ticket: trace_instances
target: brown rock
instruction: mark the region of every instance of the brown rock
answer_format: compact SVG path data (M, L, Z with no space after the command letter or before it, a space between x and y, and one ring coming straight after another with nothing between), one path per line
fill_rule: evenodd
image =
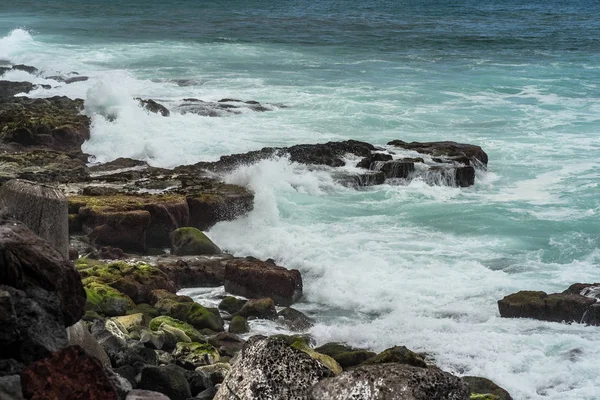
M23 393L26 399L33 400L78 400L82 399L97 400L118 400L117 392L110 382L103 368L98 360L89 356L79 346L71 346L54 353L51 357L36 362L28 366L21 374Z

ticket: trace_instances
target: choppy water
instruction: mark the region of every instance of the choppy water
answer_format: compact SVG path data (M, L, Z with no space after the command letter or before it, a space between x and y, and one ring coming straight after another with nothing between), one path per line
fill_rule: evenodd
M600 3L596 1L318 1L308 2L234 1L221 4L216 2L100 1L22 1L0 3L0 60L36 65L48 76L73 71L89 76L91 80L34 92L34 96L64 95L86 99L86 112L93 117L92 139L83 146L101 162L123 156L145 159L155 165L172 166L275 145L321 142L351 138L382 145L391 140L453 140L481 145L490 156L489 172L479 174L474 188L435 187L416 180L406 186L385 185L358 191L338 185L326 171L312 171L284 160L271 160L238 170L226 179L250 186L256 193L255 210L245 219L216 225L208 234L221 246L237 254L273 258L304 273L306 301L302 308L319 313L321 322L312 330L318 341L342 340L379 350L398 343L431 354L443 368L454 373L487 376L508 389L516 399L600 399L600 328L499 318L496 300L521 288L560 292L574 282L600 281ZM220 119L173 112L169 119L144 112L132 98L138 96L160 100L170 108L183 98L194 97L213 101L226 97L288 105L265 113L248 112ZM56 82L13 70L2 79L33 81L57 86ZM176 79L191 80L191 86L178 86ZM102 117L109 112L119 116L112 122Z

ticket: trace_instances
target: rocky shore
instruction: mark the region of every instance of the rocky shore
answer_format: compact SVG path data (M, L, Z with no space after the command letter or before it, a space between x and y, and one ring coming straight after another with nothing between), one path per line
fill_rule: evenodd
M91 163L80 147L90 136L90 119L82 113L84 100L59 97L36 99L14 96L34 89L32 83L0 81L0 204L4 210L0 222L0 399L245 399L512 399L506 391L483 377L458 377L440 370L427 355L416 353L399 344L378 354L341 343L328 343L317 347L309 334L313 319L292 307L302 296L302 274L270 260L231 256L202 233L218 222L240 217L252 211L254 196L249 189L221 181L222 174L246 164L273 157L284 157L312 168L330 170L339 181L356 188L384 183L403 184L413 179L460 187L473 186L478 171L486 168L489 156L478 146L449 142L411 143L395 140L382 147L354 140L263 149L170 169L155 168L140 160L120 159L101 165ZM518 292L499 301L500 315L600 325L600 284L575 284L561 294ZM190 98L172 111L153 99L139 99L142 106L167 118L171 112L195 112L202 115L224 117L243 107L262 113L281 106L227 98L215 103ZM48 185L58 192L51 202L47 189L28 195L43 217L52 212L63 219L45 231L40 224L14 219L25 203L16 196L32 185ZM223 286L227 293L215 308L201 306L190 297L178 294L182 288ZM268 337L252 334L248 320L269 319L294 334ZM76 75L55 79L60 84L69 84L82 77ZM70 245L66 248L56 239L64 231ZM2 68L26 68L36 74L34 67L14 66Z

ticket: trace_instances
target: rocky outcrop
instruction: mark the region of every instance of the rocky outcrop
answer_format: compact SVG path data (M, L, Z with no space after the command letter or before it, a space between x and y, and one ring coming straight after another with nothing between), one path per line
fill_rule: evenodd
M238 360L234 365L216 394L214 400L227 400L232 399L247 400L254 399L258 397L271 399L287 399L291 400L308 398L311 387L324 378L334 375L328 368L305 353L288 346L284 341L262 337L252 337L243 349Z
M24 397L32 400L55 399L69 400L90 399L115 400L119 399L116 389L111 383L99 361L89 356L79 346L70 346L56 353L51 357L32 364L21 374Z
M428 155L435 157L443 157L449 160L458 162L467 165L480 165L487 166L488 160L488 155L484 152L480 146L459 143L450 141L432 142L412 142L408 143L401 140L393 140L387 144L390 145Z
M427 399L446 400L469 400L469 390L466 384L459 378L435 368L420 368L402 364L391 363L385 364L362 366L345 372L334 378L326 379L319 383L312 389L310 398L314 400L345 400L350 398L376 400L392 399L399 400Z
M273 105L262 104L256 101L244 101L236 99L226 98L220 100L216 102L205 101L194 98L185 98L175 109L182 114L186 114L190 113L202 116L215 117L220 117L230 115L239 114L247 110L257 112L261 112L270 111L274 109Z
M597 302L596 298L570 293L568 288L567 293L558 293L550 294L540 291L522 291L509 295L498 301L499 312L502 317L515 318L531 318L548 321L559 322L582 322L585 314ZM590 320L590 324L598 321Z
M34 150L34 151L11 153L4 153L0 154L0 185L12 179L23 179L41 183L50 183L55 184L77 182L84 182L90 179L87 165L83 159L76 155L61 152L46 150Z
M27 93L33 90L37 86L29 82L17 82L0 80L0 100L9 98L15 95L23 93Z
M28 293L33 290L41 289L57 295L63 320L66 327L72 325L82 317L84 312L85 295L79 274L70 262L64 259L62 255L47 242L37 236L22 224L8 218L0 216L0 281L5 284Z
M140 104L142 107L148 111L153 113L163 115L161 116L166 117L170 116L170 112L166 107L159 103L151 99L149 99L145 100L140 98L136 98L136 99Z
M374 352L362 349L357 349L342 343L329 343L322 346L315 348L315 351L329 356L336 360L340 365L344 369L358 365L377 355Z
M286 306L290 305L302 296L302 279L299 270L288 270L273 263L260 261L252 258L246 259L233 259L225 262L225 290L230 293L252 298L270 297L276 304Z

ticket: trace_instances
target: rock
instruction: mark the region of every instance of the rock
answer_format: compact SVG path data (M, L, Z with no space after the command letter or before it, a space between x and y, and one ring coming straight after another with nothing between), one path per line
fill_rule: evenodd
M276 304L284 306L289 306L296 301L302 296L302 279L299 270L291 270L269 263L254 259L234 259L226 262L225 269L225 290L230 293L250 298L270 297Z
M186 198L187 204L189 208L189 225L203 231L208 229L218 222L223 221L232 220L246 214L253 209L253 204L254 198L253 194L246 189L234 185L220 184L213 188L189 189L190 193Z
M444 156L450 159L456 159L463 160L465 158L475 165L487 166L488 160L487 154L478 146L467 144L463 144L449 141L439 142L413 142L409 143L399 140L395 140L388 143L390 145L416 151L423 154L427 154L435 157Z
M161 324L160 328L159 329L173 336L176 340L175 344L181 342L189 343L192 342L191 338L182 330L172 326L165 324ZM175 347L175 345L172 346Z
M67 218L67 199L61 191L54 187L18 179L13 179L0 187L0 208L4 207L10 216L22 222L38 236L48 241L64 258L69 259L69 226Z
M86 399L98 399L115 400L119 398L115 389L111 384L103 368L97 359L89 356L78 346L70 346L54 354L50 357L36 362L30 365L21 373L23 392L26 398L34 400L51 399L71 400Z
M118 316L122 316L135 307L134 303L130 298L119 291L105 284L94 281L91 281L85 285L85 291L87 296L86 309L98 312L110 317Z
M77 153L81 153L81 144L90 138L90 127L91 119L79 113L83 106L83 100L74 100L64 97L54 97L42 99L32 99L24 97L12 98L7 101L0 103L0 142L11 144L23 148L43 149Z
M375 170L379 170L381 168L376 168L373 164L377 162L382 163L389 161L393 159L392 155L388 154L380 153L373 153L368 156L362 159L356 166L356 167Z
M422 368L426 368L428 367L422 356L409 350L404 346L394 346L394 347L387 349L373 357L366 360L363 364L366 365L374 364L395 363L404 364Z
M135 330L140 330L140 328L146 325L146 316L142 313L135 313L127 315L123 316L119 316L111 319L124 327L128 332Z
M159 261L158 267L175 283L178 288L193 287L211 287L222 286L224 283L224 272L225 268L222 261L232 257L225 254L221 256L206 256L188 257L184 259L178 259L174 262L171 260Z
M199 304L193 303L188 312L185 319L186 321L197 329L202 329L206 328L215 331L223 331L224 327L223 321L219 315L216 315L205 308Z
M482 395L489 394L497 397L497 400L512 400L511 395L504 389L494 383L490 380L485 378L472 376L465 376L461 378L468 386L472 395L474 394L478 394Z
M549 295L544 292L528 291L520 291L520 292L509 295L498 301L499 312L502 317L517 318L532 318L542 320L558 322L581 322L584 315L588 309L592 304L597 303L595 299L579 295L558 293Z
M0 359L0 376L18 375L26 367L22 363L16 360L12 359Z
M12 375L10 376L6 376L0 377L0 399L5 400L25 400L22 393L21 379L19 375Z
M187 369L192 370L200 366L205 365L212 364L219 361L220 357L219 352L212 345L205 343L198 343L194 342L190 343L183 343L177 343L176 348L173 354L177 364Z
M160 316L150 321L149 325L150 329L155 331L161 329L165 330L167 325L182 331L188 337L195 342L206 342L203 335L202 335L191 325L187 323L168 316Z
M56 294L60 300L60 307L65 326L70 326L83 317L86 297L81 281L81 277L70 262L66 259L46 241L36 236L25 225L0 215L0 279L2 283L28 292L34 288L42 288L47 291Z
M35 85L29 82L17 82L0 80L0 100L10 98L17 94L24 93L28 93L34 89Z
M278 312L278 317L283 318L286 323L290 329L295 330L305 330L309 329L314 325L315 321L301 312L295 309L288 307Z
M85 161L74 155L61 152L46 150L35 150L33 151L13 153L0 153L0 184L4 183L17 178L43 183L49 183L53 184L79 181L80 182L89 179L89 174Z
M12 66L12 69L26 72L30 74L36 74L38 73L38 69L35 67L22 64L17 64Z
M108 356L102 347L93 337L80 320L79 322L67 328L68 346L79 346L84 350L86 354L98 360L104 367L110 367L111 364Z
M197 229L192 227L182 227L172 232L171 237L171 253L179 256L186 255L221 254L221 249L212 242L204 233Z
M327 355L318 352L309 347L307 343L301 339L295 341L290 347L297 349L306 353L312 358L316 360L328 368L333 374L338 375L342 372L342 367L332 358Z
M116 391L119 399L125 399L127 395L133 388L133 384L126 378L116 373L110 368L104 368L105 372L109 381L113 387Z
M194 399L195 400L210 400L214 399L218 390L217 386L212 388L209 388L198 394Z
M213 386L222 383L232 368L230 364L226 363L214 363L214 364L203 366L196 368L196 370L202 373L206 376Z
M229 332L235 334L241 334L249 332L249 327L246 318L243 317L238 315L239 316L234 316L229 325Z
M128 393L125 400L171 400L167 396L161 393L153 391L136 389Z
M188 400L191 396L191 391L188 383L184 375L179 369L172 366L166 366L162 367L147 367L142 370L141 375L141 379L138 387L142 389L154 391L162 393L166 395L172 400Z
M600 283L591 283L593 284L585 283L577 283L570 286L567 290L563 291L563 294L574 294L583 296L593 298L600 301Z
M230 314L234 314L240 311L247 302L247 300L239 299L235 297L231 296L227 296L219 303L218 308L221 310L226 312Z
M39 288L29 289L27 293L9 286L0 285L0 320L2 324L0 328L0 358L10 359L27 364L45 357L67 345L67 336L59 299L56 294Z
M260 319L270 319L274 320L277 319L277 312L273 300L269 298L265 298L261 299L252 299L247 302L242 309L238 314L246 318L252 317Z
M142 330L140 338L140 343L141 343L148 347L159 350L163 348L166 340L164 331L154 331Z
M421 399L452 400L469 400L469 391L467 385L459 378L434 367L425 369L402 364L389 363L376 365L361 366L345 372L334 378L324 380L313 387L311 400L345 400L350 398L375 400L382 399L408 400Z
M341 184L345 186L354 188L371 186L383 184L385 181L385 174L382 172L368 171L368 172L356 174L356 173L349 174L345 171L341 171L333 174L334 179Z
M208 342L214 347L219 349L220 354L224 356L232 357L241 350L246 342L233 333L222 332L208 338Z
M595 303L590 306L586 311L583 316L581 322L585 324L596 326L600 326L600 303Z
M164 106L151 99L149 99L145 100L140 98L136 98L136 99L140 104L140 105L148 111L149 111L153 113L163 115L161 116L166 117L170 116L170 111Z
M466 187L474 185L475 179L475 171L474 167L470 166L466 166L462 167L455 167L455 181L457 186L462 187Z
M117 368L114 369L114 372L118 374L122 377L128 380L132 386L133 387L137 386L136 378L137 372L135 368L133 366L129 365L124 365L124 366Z
M303 352L290 347L284 341L256 336L249 340L236 362L220 387L214 399L218 400L241 399L254 399L259 392L262 398L275 399L307 399L312 386L322 379L334 375L329 369Z
M315 351L329 356L339 363L342 368L344 369L358 365L377 355L376 353L361 349L354 348L341 343L329 343L322 346L315 348Z
M408 178L413 171L415 170L414 163L410 162L405 162L401 160L397 161L388 161L381 165L380 170L384 173L386 178Z

